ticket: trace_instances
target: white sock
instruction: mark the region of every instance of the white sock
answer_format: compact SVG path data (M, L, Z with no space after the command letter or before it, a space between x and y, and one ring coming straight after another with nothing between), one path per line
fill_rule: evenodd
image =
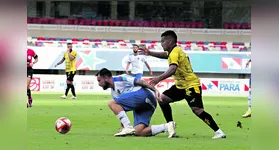
M125 128L131 128L132 126L130 121L125 111L122 111L116 115L119 120L120 120L124 127Z
M248 101L248 109L250 112L251 108L251 89L249 90Z
M166 124L163 124L159 125L152 125L151 127L152 135L156 135L167 130L167 128Z
M214 133L224 134L222 130L220 129L219 129Z

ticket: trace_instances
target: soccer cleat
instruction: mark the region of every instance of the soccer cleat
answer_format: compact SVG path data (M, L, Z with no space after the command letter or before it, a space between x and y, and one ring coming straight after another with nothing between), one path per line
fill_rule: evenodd
M30 99L28 99L27 107L32 107L32 106L33 101L31 97Z
M68 97L65 95L64 95L59 98L65 99Z
M175 137L176 133L175 131L176 125L177 124L173 121L169 122L165 125L167 125L167 130L169 134L168 138L170 138Z
M215 132L215 135L211 138L214 139L226 138L226 136L219 128L219 130Z
M244 118L252 117L251 116L251 110L249 110L243 115L241 116Z
M71 99L77 99L77 97L76 96L72 96Z
M115 136L121 136L134 135L135 133L135 129L131 127L132 128L124 128L119 132L114 135Z

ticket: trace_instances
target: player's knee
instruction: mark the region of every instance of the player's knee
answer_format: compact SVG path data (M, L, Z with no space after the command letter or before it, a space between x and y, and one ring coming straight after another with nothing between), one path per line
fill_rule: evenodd
M135 134L135 136L145 136L144 132L142 131L144 130L136 129Z
M205 110L203 108L193 107L191 108L193 113L198 116Z
M67 80L66 83L68 84L72 84L72 81Z
M159 101L160 106L161 106L169 103L173 100L167 96L163 94L161 96L161 100L163 101Z
M115 100L111 100L108 102L108 106L111 108L116 104Z

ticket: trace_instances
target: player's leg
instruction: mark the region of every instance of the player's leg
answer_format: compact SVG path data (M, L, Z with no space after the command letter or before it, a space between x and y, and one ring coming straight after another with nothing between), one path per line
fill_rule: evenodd
M121 132L115 134L115 136L119 136L132 135L135 133L135 130L131 124L131 123L127 115L125 109L124 111L125 107L124 109L117 101L121 101L120 102L124 99L119 98L121 99L118 98L116 102L116 100L110 100L108 104L108 105L113 112L123 125L124 127L121 131ZM130 108L126 108L126 111L127 110L131 109Z
M66 72L66 83L67 85L64 95L61 96L62 99L66 99L69 91L71 87L71 85L68 79L69 79L70 75L70 72Z
M142 74L140 73L136 74L135 73L135 77L139 79L142 78Z
M76 99L77 97L76 98L75 88L73 83L74 77L76 73L76 71L72 71L71 73L70 71L70 76L68 81L71 81L69 82L71 85L71 89L72 95L71 99Z
M163 92L163 94L161 96L162 102L159 102L159 104L160 106L166 121L168 124L168 131L170 135L169 138L172 137L174 137L176 134L175 130L176 124L173 120L172 111L170 104L170 103L184 99L185 92L184 94L183 92L184 90L177 89L175 85L174 84L171 88Z
M251 117L251 79L250 77L249 84L249 88L248 101L248 111L243 115L241 116L245 118Z
M188 89L186 89L186 97L185 97L194 114L200 118L203 121L213 130L214 130L215 134L214 139L221 138L226 138L226 136L221 129L220 130L217 124L211 115L205 111L204 110L202 99L202 90L200 86L199 87L195 87Z
M164 132L168 131L168 122L167 124L153 125L149 126L151 118L155 110L156 109L151 108L148 110L134 111L134 115L135 135L138 136L153 136L158 134Z
M27 107L32 107L32 104L33 100L31 94L30 85L33 75L33 70L31 69L27 69L27 94L28 98Z

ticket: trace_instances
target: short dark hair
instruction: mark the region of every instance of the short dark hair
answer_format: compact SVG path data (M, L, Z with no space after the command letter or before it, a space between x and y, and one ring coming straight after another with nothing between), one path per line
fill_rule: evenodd
M139 45L135 44L132 45L135 46L139 48Z
M72 43L67 43L67 45L72 45Z
M161 37L165 36L171 38L176 44L177 42L177 37L176 33L172 30L168 30L164 32L161 34Z
M102 68L98 73L97 71L96 76L100 75L102 77L112 77L112 75L111 70L110 72L107 68Z

